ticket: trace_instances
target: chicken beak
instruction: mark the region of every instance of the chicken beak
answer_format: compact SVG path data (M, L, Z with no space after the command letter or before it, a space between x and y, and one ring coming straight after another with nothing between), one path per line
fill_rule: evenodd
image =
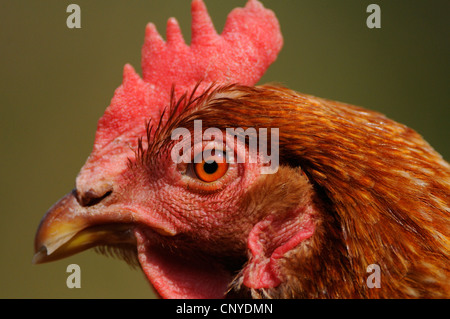
M33 264L38 264L52 261L67 257L90 248L100 245L128 244L136 246L136 240L130 223L123 220L119 223L110 219L104 214L100 214L89 207L82 207L78 202L73 191L66 195L50 208L41 221L36 234L35 241L35 254L32 260Z

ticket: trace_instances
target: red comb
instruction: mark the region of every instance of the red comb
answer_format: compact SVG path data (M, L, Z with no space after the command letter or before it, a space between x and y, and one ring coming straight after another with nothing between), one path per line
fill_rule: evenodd
M201 85L196 92L200 92L212 83L238 83L246 85L255 85L271 63L275 60L283 42L278 22L273 12L264 8L262 4L256 0L249 0L244 8L236 8L228 15L222 35L217 34L202 0L192 0L192 39L190 47L185 43L178 24L174 17L168 20L166 33L167 41L163 40L152 23L147 25L142 53L142 80L130 64L125 66L122 85L118 87L110 104L98 123L93 152L85 165L85 169L95 169L88 164L95 161L98 166L98 160L110 162L127 152L123 146L135 146L138 137L145 135L145 122L151 119L159 120L162 109L169 104L171 88L175 86L176 95L191 90L201 81ZM108 163L110 167L118 164Z
M186 87L192 87L200 80L207 82L235 82L247 85L254 85L260 78L268 67L275 59L281 47L282 39L277 20L272 11L264 9L260 2L253 0L249 1L245 8L236 8L228 16L222 35L218 35L202 1L193 0L192 5L192 38L191 45L187 46L184 41L177 22L174 18L168 19L166 35L168 40L165 44L152 24L147 25L145 42L142 52L142 65L144 81L155 85L167 94L173 83Z

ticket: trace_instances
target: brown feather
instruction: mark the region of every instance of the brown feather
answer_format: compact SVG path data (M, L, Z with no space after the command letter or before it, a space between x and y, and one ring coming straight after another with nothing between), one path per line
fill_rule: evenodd
M306 173L316 192L315 201L321 207L322 223L312 240L287 256L284 263L285 276L290 279L275 288L252 292L253 297L370 297L393 298L416 297L450 297L450 166L421 136L411 129L378 113L346 104L297 93L288 89L272 86L254 87L229 86L214 88L200 106L184 111L174 125L191 128L194 119L201 119L204 127L279 128L281 166L300 167ZM381 282L383 289L369 289L366 284L367 266L375 263L381 267ZM241 287L237 278L234 287ZM261 193L255 185L255 194Z

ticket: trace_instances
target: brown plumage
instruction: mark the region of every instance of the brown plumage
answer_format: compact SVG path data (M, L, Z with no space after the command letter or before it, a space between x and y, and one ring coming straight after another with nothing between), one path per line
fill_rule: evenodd
M277 288L252 291L252 297L293 298L368 298L448 297L450 293L450 190L450 166L415 131L380 114L354 106L298 93L285 88L273 86L251 87L232 86L218 89L208 96L221 95L218 99L211 99L179 117L175 126L190 127L195 119L201 119L204 127L279 128L280 152L280 168L278 173L266 176L250 188L242 201L243 207L257 207L257 211L272 211L268 207L279 205L281 200L286 211L297 205L303 196L312 196L319 212L317 233L311 240L295 250L283 262L283 274L287 279ZM381 289L367 287L366 280L369 274L366 269L369 264L378 264L382 269ZM297 184L306 179L311 189L307 192ZM234 289L246 288L241 286L242 277L234 280Z

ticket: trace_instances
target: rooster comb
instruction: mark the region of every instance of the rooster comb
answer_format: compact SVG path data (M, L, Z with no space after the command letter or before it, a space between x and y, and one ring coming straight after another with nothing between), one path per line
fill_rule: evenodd
M171 90L174 86L176 96L193 89L200 81L202 83L195 91L199 93L212 84L239 83L245 85L255 85L271 63L275 60L283 42L277 19L272 11L264 8L262 4L256 0L249 0L244 8L236 8L228 16L222 34L218 35L202 0L193 0L191 8L192 16L192 39L190 45L186 45L176 18L170 18L167 23L165 42L152 22L148 24L145 31L145 39L142 51L142 79L130 64L125 65L122 85L117 88L110 105L98 122L97 132L94 150L102 147L137 126L144 128L145 122L154 119L159 120L163 108L169 104Z

